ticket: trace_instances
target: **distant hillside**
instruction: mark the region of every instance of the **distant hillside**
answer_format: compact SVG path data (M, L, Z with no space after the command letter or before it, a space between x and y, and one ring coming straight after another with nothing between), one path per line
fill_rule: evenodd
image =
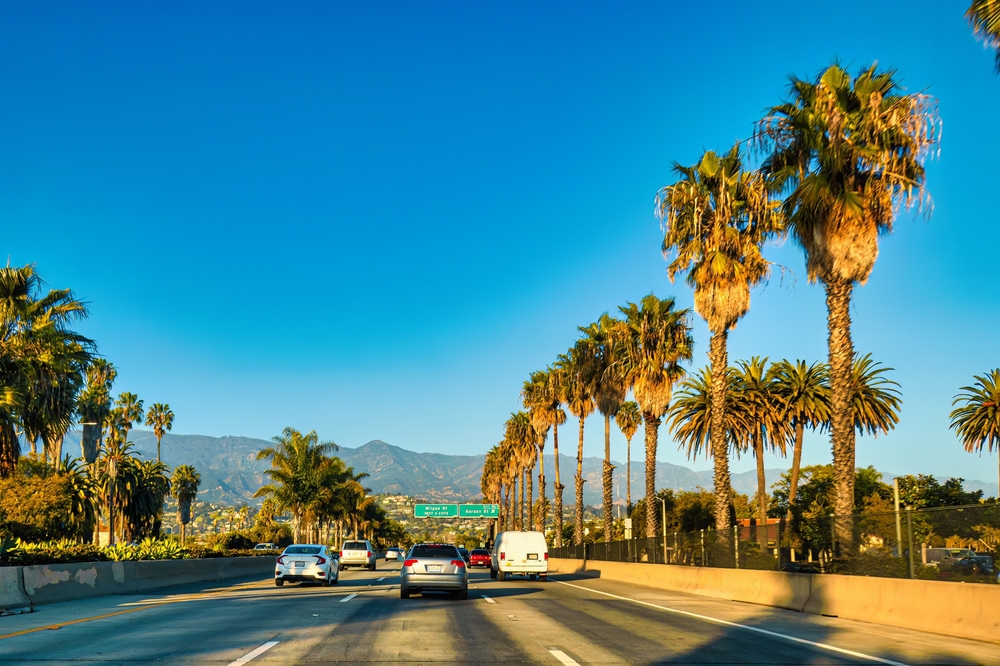
M365 483L375 493L400 494L432 501L473 500L481 496L479 484L484 455L453 455L413 452L376 439L356 448L341 447L337 454L356 471L369 473ZM218 438L208 436L166 434L162 446L163 460L171 467L181 464L193 464L202 476L200 499L221 503L253 502L252 495L266 480L263 474L270 464L256 460L256 452L271 444L267 440L230 436ZM657 487L684 490L713 487L711 470L694 471L686 467L660 462L656 468ZM600 503L602 458L584 458L585 501L589 506ZM156 439L150 431L134 430L129 434L141 456L156 458ZM561 481L566 487L565 501L571 502L576 460L560 454ZM751 496L756 490L756 475L754 470L732 475L734 490ZM632 497L634 502L644 494L644 463L633 461L631 472ZM548 497L552 497L555 475L552 455L546 455L544 460ZM625 498L624 463L615 462L616 498ZM988 497L997 495L996 484L968 481L966 489L983 489ZM68 434L64 452L79 455L79 432ZM778 479L784 469L770 469L766 471L768 486Z

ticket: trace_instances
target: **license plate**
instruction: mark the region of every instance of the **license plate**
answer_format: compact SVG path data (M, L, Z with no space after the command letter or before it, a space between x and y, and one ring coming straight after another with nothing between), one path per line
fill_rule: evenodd
M538 555L536 554L528 554L527 557L528 560L536 560L538 559Z
M303 562L297 561L293 563L295 567L305 567L307 563Z
M442 567L440 566L427 566L426 569L429 572L434 573L438 573L442 571Z

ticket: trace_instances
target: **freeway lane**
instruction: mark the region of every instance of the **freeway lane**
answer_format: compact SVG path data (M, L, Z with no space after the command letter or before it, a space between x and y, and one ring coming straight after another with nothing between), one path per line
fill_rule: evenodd
M442 597L398 599L398 566L380 562L378 572L349 570L338 587L328 588L291 586L276 588L271 580L174 588L163 594L108 597L42 606L33 614L0 618L0 664L102 663L217 664L439 663L462 664L844 664L1000 664L1000 646L631 586L590 578L554 577L545 583L522 580L492 581L485 572L474 572L468 602Z

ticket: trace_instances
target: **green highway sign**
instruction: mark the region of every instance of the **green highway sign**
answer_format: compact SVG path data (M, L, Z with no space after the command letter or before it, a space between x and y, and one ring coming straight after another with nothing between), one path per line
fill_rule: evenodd
M414 516L418 518L445 518L458 517L459 513L457 504L414 504Z
M495 504L463 504L459 506L459 517L470 518L495 518L499 517L499 505Z

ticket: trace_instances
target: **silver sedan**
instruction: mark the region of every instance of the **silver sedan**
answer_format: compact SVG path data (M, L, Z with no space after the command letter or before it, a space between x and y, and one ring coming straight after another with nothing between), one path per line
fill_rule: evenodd
M412 593L439 592L449 592L461 599L468 599L468 575L465 561L455 546L443 544L419 544L412 547L405 559L401 571L400 597L406 600Z

